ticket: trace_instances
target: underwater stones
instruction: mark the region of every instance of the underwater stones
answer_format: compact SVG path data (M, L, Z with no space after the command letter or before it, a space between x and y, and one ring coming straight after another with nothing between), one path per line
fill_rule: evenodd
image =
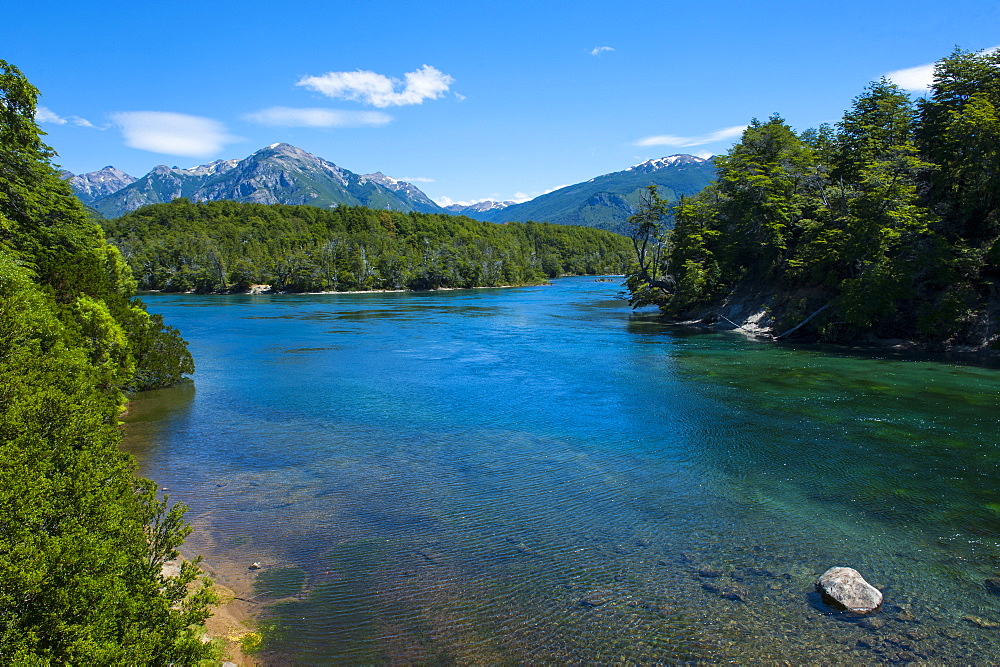
M610 591L599 589L590 592L579 601L581 605L589 607L599 607L613 600L614 596Z
M885 620L877 617L866 617L859 622L859 627L871 631L877 631L885 627Z
M766 578L771 579L776 578L776 574L770 570L760 567L747 566L749 567L746 567L737 568L731 576L738 581L755 578Z
M963 620L977 627L985 629L993 629L1000 628L1000 622L993 621L970 615L962 616Z
M883 600L883 595L879 590L867 582L855 569L848 567L832 567L822 574L815 586L826 602L847 610L859 613L865 613L873 611L879 608Z
M702 584L702 588L707 591L715 594L724 599L742 602L747 602L749 595L747 590L740 586L721 585L707 582Z

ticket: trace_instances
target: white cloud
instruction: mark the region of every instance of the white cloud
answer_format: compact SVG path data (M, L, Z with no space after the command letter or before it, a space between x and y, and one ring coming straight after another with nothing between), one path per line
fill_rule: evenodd
M741 135L747 126L743 125L724 128L704 135L686 137L671 135L663 135L646 137L633 144L637 146L658 146L689 147L698 146L734 138Z
M422 177L404 177L397 180L413 183L415 182L428 183L432 183L436 180L432 178Z
M318 108L271 107L257 112L247 114L242 117L246 120L267 126L300 127L320 127L324 128L339 127L372 127L385 125L393 120L392 116L382 112L371 112L348 111Z
M568 186L566 185L561 185L541 191L537 191L532 193L515 192L513 196L507 197L502 197L499 193L494 193L487 196L470 200L454 200L446 196L442 196L433 198L434 202L443 207L454 205L468 206L485 201L500 202L511 201L515 203L521 203Z
M490 196L468 200L454 200L446 196L442 196L433 198L433 201L442 207L452 206L450 205L469 206L482 202L493 202L510 201L507 199L501 198L499 194L494 194L490 195Z
M217 153L227 144L241 141L241 138L230 135L222 123L209 118L170 112L138 111L136 112L122 112L111 114L112 121L121 129L127 146L158 153L191 157L209 157Z
M714 153L707 151L699 151L693 154L698 157L706 160L713 157Z
M34 118L37 123L49 123L53 124L64 125L68 123L82 127L96 128L91 122L78 116L61 117L46 107L42 106L37 106Z
M934 63L933 63L897 70L885 74L885 77L904 90L913 91L923 91L929 88L933 81L934 67Z
M541 191L536 191L532 193L516 192L514 194L510 199L516 203L521 203L535 198L542 195L550 193L563 188L568 187L569 184L563 184Z
M590 55L597 56L605 52L612 52L616 50L612 47L608 46L600 46L596 47L590 51Z
M420 69L404 74L405 82L370 71L331 72L318 76L303 77L296 85L307 87L331 98L357 101L381 108L396 106L420 104L426 99L436 99L442 96L454 82L454 78L429 65L423 65Z
M59 116L46 107L42 106L38 106L36 109L34 118L36 122L43 123L50 123L62 125L67 123L67 120Z
M884 76L904 90L918 92L926 92L933 83L935 62L908 68L888 72ZM1000 46L994 46L978 52L980 54L992 53L1000 50Z

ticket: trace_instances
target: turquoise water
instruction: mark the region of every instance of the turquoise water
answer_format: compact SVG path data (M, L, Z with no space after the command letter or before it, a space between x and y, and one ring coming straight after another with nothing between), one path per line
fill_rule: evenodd
M967 365L783 347L725 334L690 333L664 326L651 313L630 314L617 284L573 277L545 287L424 293L251 296L154 295L146 300L188 339L199 367L193 384L139 396L130 412L126 444L147 474L190 507L195 530L187 545L224 576L261 561L254 588L269 664L312 664L374 662L976 661L1000 659L1000 599L983 582L1000 574L1000 371ZM887 596L882 610L869 618L834 612L811 589L818 575L835 564L855 567Z

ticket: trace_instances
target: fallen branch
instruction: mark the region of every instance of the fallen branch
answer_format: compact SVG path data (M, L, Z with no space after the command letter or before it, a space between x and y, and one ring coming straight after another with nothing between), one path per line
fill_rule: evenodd
M812 319L816 315L826 309L831 305L828 303L815 311L794 327L786 332L775 337L776 340L783 338L789 335L804 325Z
M743 329L746 331L753 333L753 331L743 325L739 325L734 322L728 318L720 314L718 316L722 319L733 325L735 327L739 329Z

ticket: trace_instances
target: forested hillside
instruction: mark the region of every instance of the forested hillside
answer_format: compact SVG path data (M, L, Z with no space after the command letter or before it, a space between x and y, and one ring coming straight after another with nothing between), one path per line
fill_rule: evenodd
M181 509L157 500L154 483L134 476L134 460L118 450L121 436L118 417L125 405L125 391L168 385L193 369L184 341L133 298L136 283L117 249L105 243L103 235L49 161L54 153L42 143L34 118L38 92L16 68L0 60L0 563L0 662L7 664L189 664L211 654L195 627L207 617L208 593L188 593L187 585L196 578L195 566L187 564L178 578L163 579L160 567L187 533Z
M779 335L813 316L794 333L831 341L854 341L871 336L920 340L924 342L983 345L997 340L1000 267L1000 53L976 54L958 51L936 64L934 87L927 97L916 101L884 79L866 88L836 125L797 133L779 116L752 122L737 145L715 160L719 175L713 186L673 207L676 225L671 235L642 215L634 219L635 236L650 248L643 266L629 278L634 303L655 303L674 318L757 318ZM644 212L656 211L655 201Z
M109 240L120 249L142 288L171 291L244 291L254 284L266 284L277 290L294 292L387 289L425 289L532 284L564 274L623 273L630 259L630 243L623 237L596 229L536 223L495 224L441 214L406 213L347 206L326 210L310 206L248 204L225 201L198 203L179 198L172 203L149 206L104 224Z
M530 220L542 220L560 224L582 225L627 234L627 218L635 212L645 188L651 184L657 185L660 196L674 204L681 196L698 194L716 175L712 161L681 154L647 161L625 170L595 177L585 182L567 186L539 196L529 201L485 212L472 216L493 222L504 222Z

